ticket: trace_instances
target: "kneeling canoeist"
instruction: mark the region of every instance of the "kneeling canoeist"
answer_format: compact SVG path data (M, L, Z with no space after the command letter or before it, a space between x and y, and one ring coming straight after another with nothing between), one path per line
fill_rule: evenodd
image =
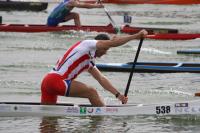
M60 59L58 60L56 65L51 72L48 73L44 78L41 85L41 93L42 91L41 100L41 104L56 104L57 100L57 96L78 97L84 98L88 98L93 106L104 106L104 102L101 99L96 89L81 82L76 80L76 77L85 70L87 70L100 84L104 89L109 91L119 99L123 103L127 103L128 98L121 94L111 83L98 69L95 65L95 58L100 57L105 54L109 48L114 47L120 46L134 39L138 39L147 35L147 30L142 30L136 34L132 35L118 36L114 37L110 40L109 36L105 34L100 34L95 37L95 40L85 40L78 42L70 47Z
M56 6L49 16L47 21L47 25L50 26L56 26L60 23L68 21L72 19L74 19L75 25L77 26L81 26L80 18L78 13L74 12L71 12L71 11L74 7L81 8L103 8L103 5L101 4L96 4L98 3L93 4L85 3L80 3L79 0L64 0L57 6Z

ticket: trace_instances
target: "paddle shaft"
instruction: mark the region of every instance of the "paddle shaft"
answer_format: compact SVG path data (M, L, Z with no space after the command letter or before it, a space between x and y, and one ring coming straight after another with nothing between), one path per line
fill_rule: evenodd
M104 10L108 17L112 25L112 26L116 28L116 25L114 21L109 14L107 9L104 7Z
M124 95L125 96L129 95L128 94L129 89L133 74L135 70L135 68L137 61L140 51L144 38L141 38L139 44L136 54L132 67L129 77L126 88Z
M110 21L113 27L116 28L116 24L108 12L108 11L105 7L104 5L104 10ZM102 0L98 0L98 4L99 2L102 6L103 5L101 1Z

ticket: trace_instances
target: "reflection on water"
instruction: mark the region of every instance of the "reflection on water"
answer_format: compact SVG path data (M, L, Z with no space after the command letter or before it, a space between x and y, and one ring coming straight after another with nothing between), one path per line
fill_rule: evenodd
M199 126L200 124L200 116L190 115L186 115L182 116L178 116L166 117L161 117L157 118L157 122L161 123L165 123L170 125L164 128L168 128L168 130L179 132L183 131L188 132L199 132L200 128ZM169 126L172 125L174 126Z
M122 116L110 116L94 117L90 116L86 117L41 117L43 118L37 117L2 117L0 120L0 132L3 133L16 133L14 132L24 133L28 131L28 133L66 133L70 132L75 133L116 133L114 132L123 133L131 133L140 132L145 133L150 132L152 133L157 132L161 133L172 132L170 133L178 132L182 133L183 132L187 132L198 133L200 129L199 124L200 126L200 116L190 115L184 116Z
M50 118L48 117L44 117L43 119L42 117L42 122L40 124L40 128L39 128L41 133L57 133L61 131L61 130L58 123L58 118L53 118L55 117Z
M93 133L97 133L118 132L126 132L130 133L135 132L144 132L149 130L150 128L152 132L174 132L172 131L180 132L184 130L186 132L194 131L199 131L200 127L198 126L200 123L200 116L197 116L187 115L185 116L134 116L120 117L114 116L104 117L106 116L98 117L100 116L95 117L91 116L85 117L43 117L41 122L40 125L40 133L52 133L71 132L80 133L84 132ZM154 127L151 129L152 125ZM154 128L156 127L156 131Z
M40 133L52 133L69 132L74 132L78 133L85 132L95 132L104 133L104 131L101 127L102 123L104 119L104 117L79 117L81 118L75 117L68 117L64 118L58 117L44 117L43 116L42 121L40 124Z

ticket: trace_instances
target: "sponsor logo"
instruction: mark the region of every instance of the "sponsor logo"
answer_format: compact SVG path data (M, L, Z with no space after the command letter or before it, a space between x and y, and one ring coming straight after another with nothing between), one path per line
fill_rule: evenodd
M175 109L175 113L182 113L184 114L187 113L185 114L190 113L200 113L200 107L183 107L179 108L181 107L176 107Z
M23 111L27 112L32 111L32 108L28 106L27 107L25 106L17 106L19 107L15 106L14 109L15 111L20 110L18 111Z
M106 108L106 112L109 113L114 113L118 112L118 108L114 108L108 107L110 108Z
M93 113L94 109L92 108L87 108L87 112L89 113Z
M67 107L66 110L67 113L79 113L79 111L77 107Z
M0 108L0 112L6 111L10 111L11 109L11 107L9 106L1 106Z
M177 103L176 102L175 107L188 107L188 103Z
M80 114L86 114L86 107L80 107Z
M101 112L101 108L96 108L96 109L95 113L98 114L102 113Z

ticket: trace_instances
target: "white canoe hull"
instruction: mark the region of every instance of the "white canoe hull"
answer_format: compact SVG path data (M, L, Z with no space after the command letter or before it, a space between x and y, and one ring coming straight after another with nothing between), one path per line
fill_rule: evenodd
M79 106L71 104L69 105L41 105L37 104L17 103L1 103L0 106L0 116L53 116L119 116L140 115L183 115L187 114L192 115L200 115L200 100L195 100L193 101L187 102L183 102L160 104L150 104L146 105L140 104L123 105L115 106L117 105L102 107L92 107L89 105L83 105Z

